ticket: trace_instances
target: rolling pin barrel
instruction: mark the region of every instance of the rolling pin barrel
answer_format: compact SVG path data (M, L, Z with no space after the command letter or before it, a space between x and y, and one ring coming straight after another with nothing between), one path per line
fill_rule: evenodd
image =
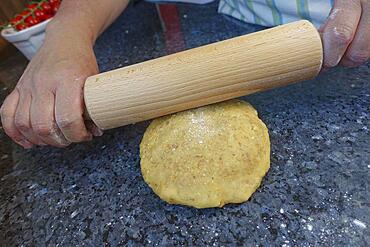
M89 116L101 129L109 129L154 118L176 112L226 100L312 78L320 72L323 59L322 43L319 34L313 25L307 21L300 21L227 40L166 56L89 77L86 81L84 89L84 95L86 107Z

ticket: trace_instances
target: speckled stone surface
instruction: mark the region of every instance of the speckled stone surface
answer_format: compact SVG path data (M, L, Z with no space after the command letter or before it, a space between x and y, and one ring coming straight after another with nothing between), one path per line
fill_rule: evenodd
M42 148L26 151L14 148L12 165L1 163L0 194L0 246L144 246L233 246L237 245L252 246L370 246L370 63L356 69L339 68L321 75L314 80L267 92L246 97L258 110L269 129L272 146L271 167L260 188L249 201L240 205L230 205L220 209L198 210L186 207L169 205L159 199L144 182L140 174L139 159L139 144L148 123L141 123L109 131L104 136L89 143L74 145L66 149ZM97 42L96 51L100 66L103 71L164 55L164 42L160 24L153 5L145 3L140 3L126 12ZM180 5L182 25L187 47L192 47L258 30L259 27L239 23L216 13L216 3L204 6Z

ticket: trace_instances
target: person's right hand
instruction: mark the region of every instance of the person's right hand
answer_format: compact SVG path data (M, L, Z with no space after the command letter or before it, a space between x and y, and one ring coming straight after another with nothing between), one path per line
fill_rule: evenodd
M68 145L73 142L78 142L90 140L93 135L100 135L103 133L94 125L90 126L86 126L83 117L84 106L83 95L83 88L85 80L88 76L98 73L98 69L91 43L75 35L69 37L53 36L46 39L43 45L27 67L24 73L14 89L4 102L1 108L1 118L3 127L7 135L17 143L26 148L30 148L34 145L50 145L58 147L63 147Z

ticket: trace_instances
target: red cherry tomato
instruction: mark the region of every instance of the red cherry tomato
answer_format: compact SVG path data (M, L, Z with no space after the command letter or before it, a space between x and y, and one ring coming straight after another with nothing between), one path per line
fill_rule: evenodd
M49 2L52 8L54 14L57 12L60 6L60 2L61 4L60 0L49 0Z
M53 14L52 6L47 2L43 2L41 5L41 9L46 13L44 14Z
M15 28L19 31L23 30L29 27L29 24L25 23L21 23L17 25L16 26Z
M24 11L19 14L24 17L24 16L28 16L31 12L31 11L27 9L25 10Z
M37 8L38 6L39 5L35 3L33 4L28 4L26 7L27 9L32 10Z
M19 24L17 23L21 21L23 17L19 15L17 15L17 16L10 20L9 22L13 25Z
M56 4L60 4L60 0L49 0L48 2L52 5Z
M45 16L45 20L47 20L53 17L54 16L50 14L46 14Z
M29 26L33 26L39 23L41 23L39 22L41 21L36 18L32 16L27 17L25 20L25 24L26 22Z
M56 6L52 7L53 13L54 14L56 14L59 9L59 5L54 5Z
M39 20L42 21L46 20L46 16L45 12L41 11L43 10L36 9L34 12L34 16Z
M61 2L60 0L50 0L48 1L52 7L57 6L59 6Z

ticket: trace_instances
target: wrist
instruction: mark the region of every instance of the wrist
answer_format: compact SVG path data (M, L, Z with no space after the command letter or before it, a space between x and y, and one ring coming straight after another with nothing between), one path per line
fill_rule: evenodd
M52 19L48 24L46 28L45 35L45 41L51 40L60 39L66 42L69 41L75 42L78 41L82 41L89 45L93 46L95 42L95 37L89 29L79 25L75 25L65 21L57 19Z
M94 45L97 36L95 33L86 23L76 20L67 16L61 16L56 15L48 24L46 28L45 35L45 41L51 40L60 39L66 42L69 41L75 42L82 41L92 46Z
M86 1L64 0L61 5L57 13L47 26L46 31L46 36L51 36L60 35L63 39L67 35L69 39L74 36L78 36L78 39L84 39L92 45L96 42L95 41L99 34L99 29L94 16L95 14L94 10Z
M95 58L93 47L94 45L94 40L87 33L82 31L82 29L75 27L71 28L67 25L58 25L61 23L55 22L50 22L46 29L45 38L42 46L40 50L48 53L52 52L55 57L59 58L64 57L64 58L79 57L86 57L90 58L94 60Z

